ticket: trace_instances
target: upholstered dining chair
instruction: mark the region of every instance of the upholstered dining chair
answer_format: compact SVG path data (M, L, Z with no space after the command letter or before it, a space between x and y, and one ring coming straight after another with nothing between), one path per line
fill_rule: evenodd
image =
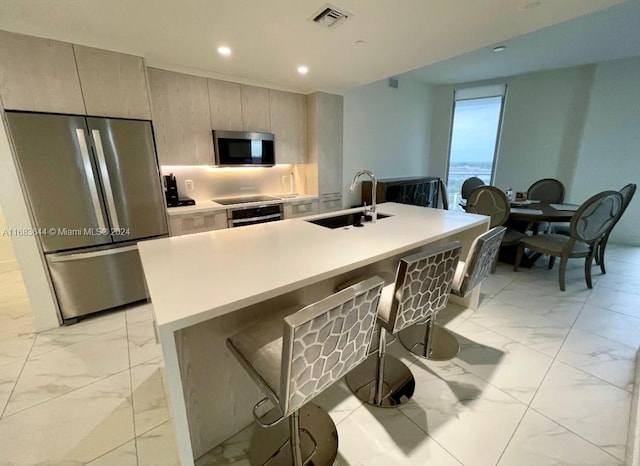
M477 188L485 185L484 181L477 177L470 177L463 182L461 189L461 195L462 199L468 199L472 192Z
M573 258L585 258L585 278L588 288L592 288L591 267L599 243L604 237L621 212L623 201L622 195L616 191L604 191L591 197L580 206L572 218L570 225L570 236L556 234L538 235L522 238L518 248L514 270L519 271L519 265L525 247L550 256L550 269L552 265L554 257L560 257L559 286L561 290L565 292L565 276L568 259Z
M434 247L402 258L398 265L395 282L386 286L383 290L378 309L378 350L362 364L348 374L346 378L347 384L353 393L363 402L379 407L393 407L404 404L409 401L415 391L415 380L411 371L402 361L386 353L386 342L387 334L394 335L411 326L428 320L433 323L436 313L445 308L448 302L451 285L461 249L461 242L454 242L446 245Z
M530 186L527 191L527 200L536 200L548 203L561 203L564 201L565 193L565 187L559 180L551 178L546 178L537 181Z
M551 178L545 178L535 182L527 189L527 200L535 200L550 204L555 203L561 203L564 201L565 193L565 187L559 180ZM527 226L527 229L533 231L535 234L542 230L549 232L551 228L550 222L533 222Z
M490 228L503 225L508 219L510 212L510 205L509 200L501 190L493 186L488 186L484 185L474 190L467 202L465 209L467 212L472 213L489 216L491 219L490 224ZM525 234L508 227L502 239L501 246L507 247L517 245L521 239L525 237ZM492 273L495 272L498 257L496 254L492 268Z
M619 221L630 203L637 189L637 184L631 183L623 187L619 191L623 198L622 207L619 215L612 224L598 245L596 260L600 267L603 274L606 274L606 270L604 262L605 251L611 231Z
M507 228L502 226L497 226L477 237L472 244L465 259L458 261L451 287L451 294L464 297L471 293L488 275L491 271ZM455 336L445 328L437 324L436 320L437 314L432 317L433 322L427 322L409 327L399 333L399 338L403 346L419 356L430 360L441 361L452 359L459 353L460 345ZM425 332L429 333L425 339Z
M257 425L250 440L249 457L251 465L282 464L298 466L306 465L331 466L337 456L338 438L336 427L328 413L309 402L367 358L377 315L377 308L384 283L383 278L373 277L349 287L309 306L282 309L266 320L262 320L227 339L227 347L267 397L254 405L253 412ZM257 413L268 400L275 407L263 415ZM288 423L279 423L286 418Z

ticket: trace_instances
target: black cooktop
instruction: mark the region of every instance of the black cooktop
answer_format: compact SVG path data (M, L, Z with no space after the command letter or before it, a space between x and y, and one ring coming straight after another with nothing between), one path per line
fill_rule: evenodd
M265 201L270 201L279 200L279 198L273 196L261 195L256 195L254 196L247 196L241 197L231 198L211 199L215 202L224 205L237 204L254 202Z

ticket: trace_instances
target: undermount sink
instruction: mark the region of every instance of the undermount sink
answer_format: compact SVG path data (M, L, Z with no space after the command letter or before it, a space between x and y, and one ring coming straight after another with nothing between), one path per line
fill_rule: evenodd
M355 213L344 214L312 220L307 220L307 222L322 226L327 228L334 229L351 226L357 227L361 227L372 220L366 220L361 212L353 212ZM377 220L389 217L389 215L377 213Z

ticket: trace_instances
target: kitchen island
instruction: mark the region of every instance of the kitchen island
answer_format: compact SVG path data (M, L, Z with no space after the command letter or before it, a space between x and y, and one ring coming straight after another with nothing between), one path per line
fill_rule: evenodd
M281 221L140 243L139 248L149 293L153 306L157 334L163 349L170 400L181 462L188 464L252 422L251 408L263 395L225 347L226 338L276 310L296 304L313 302L331 294L337 284L359 277L370 276L378 272L394 272L400 257L427 247L457 240L462 241L464 258L474 238L488 229L488 218L464 213L390 203L378 205L378 212L390 216L364 226L330 229L299 219ZM477 291L463 302L472 308L478 305ZM311 217L306 219L327 217L360 210L362 208Z

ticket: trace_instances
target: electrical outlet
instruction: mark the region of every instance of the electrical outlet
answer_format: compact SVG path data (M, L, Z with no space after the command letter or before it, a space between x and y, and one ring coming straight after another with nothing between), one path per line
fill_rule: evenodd
M281 183L282 187L286 187L287 185L288 180L288 176L286 175L282 175L281 179Z
M194 187L194 184L192 180L185 180L185 190L188 191L193 191Z

